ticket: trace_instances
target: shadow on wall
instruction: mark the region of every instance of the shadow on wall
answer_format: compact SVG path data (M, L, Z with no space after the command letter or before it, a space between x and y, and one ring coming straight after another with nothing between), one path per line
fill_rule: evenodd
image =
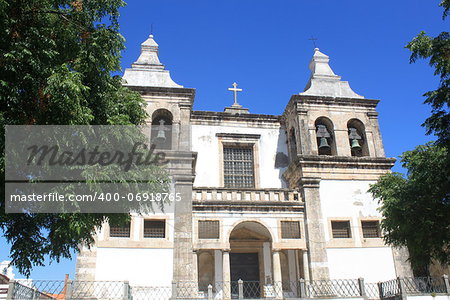
M287 138L284 129L280 129L277 141L277 148L275 158L275 163L274 168L279 170L278 171L278 177L280 180L282 184L282 188L286 188L289 186L288 185L283 175L289 164L289 158L287 154Z

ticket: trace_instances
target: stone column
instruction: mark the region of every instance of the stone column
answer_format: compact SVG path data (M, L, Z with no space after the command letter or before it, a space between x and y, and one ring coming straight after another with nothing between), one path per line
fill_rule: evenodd
M222 299L223 297L223 258L222 251L220 250L214 250L214 260L215 266L214 270L215 274L215 286L216 298L218 299Z
M193 276L192 276L198 284L198 250L194 248L192 256L193 264Z
M297 288L296 290L297 285L296 284L298 279L297 276L297 270L298 262L296 258L296 253L294 253L298 250L287 250L289 274L289 289L295 296Z
M392 251L394 260L394 265L397 277L414 277L410 262L408 261L409 257L409 252L407 248L405 247L392 247Z
M184 105L180 104L180 118L181 120L180 125L179 140L178 149L184 151L191 151L191 140L190 119L191 110L192 108L190 104L188 104Z
M270 243L268 242L264 242L263 245L263 249L264 269L264 276L265 274L264 282L265 280L264 284L268 284L272 283L272 269L270 247Z
M272 259L273 265L274 290L276 299L282 299L282 290L283 292L282 283L282 273L281 268L280 253L280 249L273 249Z
M75 280L82 281L95 281L95 276L97 256L97 248L95 244L89 248L83 245L80 245L80 251L77 256L76 265Z
M307 178L305 177L300 180L300 185L303 193L305 204L305 218L306 240L309 253L309 258L310 280L316 280L329 279L329 274L325 235L323 225L323 219L321 211L321 206L319 188L320 178Z
M297 112L299 128L298 134L299 138L296 144L300 146L299 153L303 155L309 155L317 153L317 146L315 142L315 128L310 129L309 126L308 112L305 108L298 107Z
M214 256L215 266L214 271L215 269L215 281L216 283L224 281L223 280L223 262L222 251L220 250L214 250Z
M229 255L230 253L230 249L224 249L222 253L223 253L223 299L230 299L231 297L231 280L230 263L230 259Z
M295 252L297 250L287 250L288 256L289 275L289 279L292 283L293 282L297 281L296 274L296 265L297 265L296 261Z
M181 194L181 201L175 202L174 225L174 245L173 256L174 260L173 279L176 282L185 281L196 283L197 279L195 276L193 257L192 220L192 188L193 176L186 176L174 175L175 187L175 192Z
M370 124L366 124L366 131L371 131L372 135L372 141L368 141L369 145L369 152L370 156L375 157L385 157L384 147L383 144L380 131L378 119L378 114L376 111L372 111L367 113L367 115L369 119ZM373 146L369 144L373 141Z
M302 252L303 260L303 268L304 278L306 281L310 280L309 262L307 250L303 250Z
M341 156L351 156L351 150L348 136L348 132L347 128L339 129L334 128L334 131L336 147L336 155Z

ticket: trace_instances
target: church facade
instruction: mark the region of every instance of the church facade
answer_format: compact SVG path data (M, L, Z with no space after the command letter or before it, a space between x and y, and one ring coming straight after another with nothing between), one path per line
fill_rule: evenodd
M133 286L169 286L174 282L194 282L199 292L206 291L209 285L239 281L254 282L259 288L276 283L283 283L283 289L289 289L289 283L307 280L364 278L366 282L386 281L399 276L412 276L405 251L389 247L383 243L377 202L368 192L369 185L391 169L395 160L385 157L376 108L379 100L367 99L353 92L348 83L335 74L329 64L329 58L316 48L309 65L311 76L303 92L291 96L282 115L268 115L254 114L239 104L236 95L240 90L235 83L231 89L236 101L222 112L193 111L195 89L184 87L174 82L158 57L158 45L151 35L141 46L141 56L123 75L124 85L140 93L147 103L148 125L169 124L167 156L170 160L169 170L173 183L174 191L182 195L182 201L176 202L173 213L162 213L145 216L134 215L128 227L118 228L106 224L97 232L95 245L90 249L83 248L77 259L76 280L127 280Z

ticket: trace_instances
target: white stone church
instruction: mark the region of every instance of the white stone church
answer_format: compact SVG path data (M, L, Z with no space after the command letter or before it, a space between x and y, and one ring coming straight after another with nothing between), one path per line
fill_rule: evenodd
M122 228L103 226L96 236L96 244L90 250L83 248L77 259L76 280L129 281L130 286L167 286L180 281L195 282L200 293L220 282L254 282L261 288L279 282L283 284L283 289L289 289L289 282L304 280L364 278L366 282L386 281L399 276L412 276L405 251L385 246L379 224L381 216L377 209L378 203L367 191L380 175L390 171L395 159L385 157L376 108L379 100L367 99L356 93L330 69L329 57L316 48L309 64L311 75L304 91L282 100L286 105L283 115L257 115L238 104L239 87L233 83L234 103L221 112L193 111L195 89L176 84L158 57L158 45L151 35L142 45L140 57L123 74L124 85L140 93L148 104L149 124L171 124L171 130L165 132L169 144L166 151L171 159L169 169L176 192L181 192L183 200L176 203L174 213L133 216L129 226Z

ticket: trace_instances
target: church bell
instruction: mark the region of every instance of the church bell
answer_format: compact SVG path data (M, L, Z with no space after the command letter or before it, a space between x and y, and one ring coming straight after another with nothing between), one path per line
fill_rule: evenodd
M361 147L360 144L358 140L362 140L361 134L360 136L356 128L349 128L349 138L351 142L351 149L357 150L362 148Z
M330 147L326 138L325 137L321 137L323 138L320 138L320 142L319 147L320 149L329 148L330 148Z
M155 138L155 142L158 143L164 143L166 139L165 133L164 130L159 129L156 137Z
M319 145L319 149L323 149L330 148L330 146L328 143L327 137L328 138L332 137L331 136L327 129L325 125L320 124L318 125L317 126L317 131L316 133L318 138L320 138Z
M164 120L161 120L159 121L160 125L158 126L158 130L157 135L153 140L154 143L159 144L163 144L166 140L166 136L165 131L167 130L164 125Z
M361 148L361 147L357 139L352 139L351 142L351 148L356 150Z

